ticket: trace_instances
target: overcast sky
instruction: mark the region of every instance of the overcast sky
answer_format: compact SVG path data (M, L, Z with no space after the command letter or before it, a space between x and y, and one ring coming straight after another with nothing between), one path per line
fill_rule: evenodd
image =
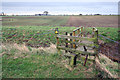
M2 0L2 2L119 2L120 0Z

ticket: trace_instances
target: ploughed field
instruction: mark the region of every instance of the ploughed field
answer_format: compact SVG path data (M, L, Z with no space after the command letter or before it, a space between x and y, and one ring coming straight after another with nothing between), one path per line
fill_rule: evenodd
M3 21L2 25L5 26L72 26L79 27L77 26L92 27L116 27L117 29L118 25L118 16L5 16L7 17L2 17L2 23Z

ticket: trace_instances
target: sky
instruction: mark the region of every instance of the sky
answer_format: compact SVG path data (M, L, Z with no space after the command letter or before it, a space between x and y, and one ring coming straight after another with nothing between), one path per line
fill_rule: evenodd
M119 2L119 0L2 0L3 3L2 4L5 4L1 6L1 0L0 0L0 5L1 7L0 7L0 10L3 10L3 12L7 13L7 14L13 14L13 13L16 13L16 14L23 14L24 12L26 14L28 13L28 14L35 14L35 13L39 13L37 11L39 11L40 12L41 11L42 14L44 8L44 10L47 10L51 12L51 14L55 13L55 11L58 11L56 12L56 15L58 12L59 14L66 14L67 13L67 14L69 13L69 14L77 14L81 12L82 14L85 14L89 12L89 13L92 13L92 14L97 13L97 12L102 14L102 13L106 13L106 14L117 14L118 12L117 11L118 11L118 8L116 4L117 4L117 2ZM13 5L10 5L8 3L4 3L4 2L45 2L45 3L47 6L44 7L43 3L40 4L40 3L37 4L37 3L29 3L29 5L25 3L25 4L19 4L18 3L17 4L15 3L13 4L13 3L9 3ZM68 7L68 6L63 6L63 3L65 3L65 2L70 2L69 4L73 4L72 5ZM50 6L49 2L56 2L55 5L53 4ZM64 2L62 3L62 7L58 7L61 6L61 5L56 4L56 3L59 3L59 2ZM76 3L74 4L74 2L80 2L80 3L77 4L81 4L79 6L77 5ZM89 2L95 2L92 6ZM39 6L35 8L33 5ZM103 2L103 3L98 4L99 2ZM115 4L114 3L109 3L109 2L115 2ZM33 10L32 12L30 12L32 8ZM83 3L81 3L81 2L86 2L83 4ZM70 11L73 10L74 12ZM104 2L107 2L107 3L104 3ZM40 6L37 5L39 4ZM73 3L71 3L72 1ZM30 7L29 5L31 5ZM56 7L55 5L57 5ZM54 6L54 8L52 6ZM77 8L76 6L78 6ZM96 3L96 2L98 2ZM84 5L84 4L86 4ZM27 5L25 6L25 5ZM15 7L13 8L13 7ZM2 12L0 11L0 12ZM65 12L65 11L67 11ZM35 12L33 13L33 12ZM48 2L48 3L47 2ZM47 3L47 4L46 3ZM68 3L67 4L68 4ZM28 7L27 6L28 6ZM2 9L1 9L2 8ZM80 8L80 9L79 8ZM99 12L98 11L99 11ZM76 13L75 13L76 12ZM107 12L107 13L106 13Z
M2 0L2 2L119 2L120 0Z

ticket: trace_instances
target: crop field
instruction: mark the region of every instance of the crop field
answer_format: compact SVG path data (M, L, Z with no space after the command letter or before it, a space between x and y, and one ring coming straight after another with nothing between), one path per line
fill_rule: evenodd
M3 21L2 25L5 26L9 26L7 25L12 26L56 26L65 25L69 17L67 16L63 17L65 16L24 16L26 17L22 16L14 16L16 17L12 16L14 17L3 17L3 19L2 23Z
M10 17L3 17L3 22L2 20L3 24L1 25L5 26L9 26L7 25L12 26L66 26L71 27L69 26L76 27L82 26L87 27L113 27L117 28L118 26L118 16L24 16L26 17L22 16L12 16Z
M99 71L94 69L92 65L92 61L88 59L87 65L83 67L83 63L85 58L84 57L80 59L78 57L77 64L78 62L77 67L74 68L74 70L68 69L66 65L69 61L68 59L57 53L56 46L55 48L56 42L55 34L54 32L55 28L58 28L59 32L59 34L65 34L65 32L71 32L79 26L84 26L86 30L86 32L91 31L92 27L96 27L101 35L102 35L116 41L120 41L120 39L118 36L119 29L117 27L117 16L25 16L5 16L7 17L2 17L2 32L1 30L2 38L2 68L3 72L2 77L5 78L56 78L98 78L99 74L103 74L99 77L105 77L105 75ZM120 71L118 68L118 64L119 63L115 62L115 67L111 67L107 66L113 73L114 74L118 74ZM112 42L107 40L102 39L104 38L99 37L99 39L103 41L104 40L104 42L112 45L116 45ZM113 51L112 54L114 53Z

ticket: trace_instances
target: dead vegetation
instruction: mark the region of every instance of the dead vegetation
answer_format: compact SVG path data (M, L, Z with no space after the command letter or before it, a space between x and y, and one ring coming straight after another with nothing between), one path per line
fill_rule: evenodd
M2 51L1 56L5 54L9 55L13 55L9 53L13 53L15 55L11 57L13 57L13 59L16 59L20 57L25 58L25 57L29 57L29 54L40 53L41 52L52 53L50 54L56 53L57 49L56 51L56 46L53 44L49 45L51 46L49 47L42 48L44 47L35 48L29 47L24 44L20 44L22 45L16 43L12 44L7 44L9 43L5 44L2 44Z

